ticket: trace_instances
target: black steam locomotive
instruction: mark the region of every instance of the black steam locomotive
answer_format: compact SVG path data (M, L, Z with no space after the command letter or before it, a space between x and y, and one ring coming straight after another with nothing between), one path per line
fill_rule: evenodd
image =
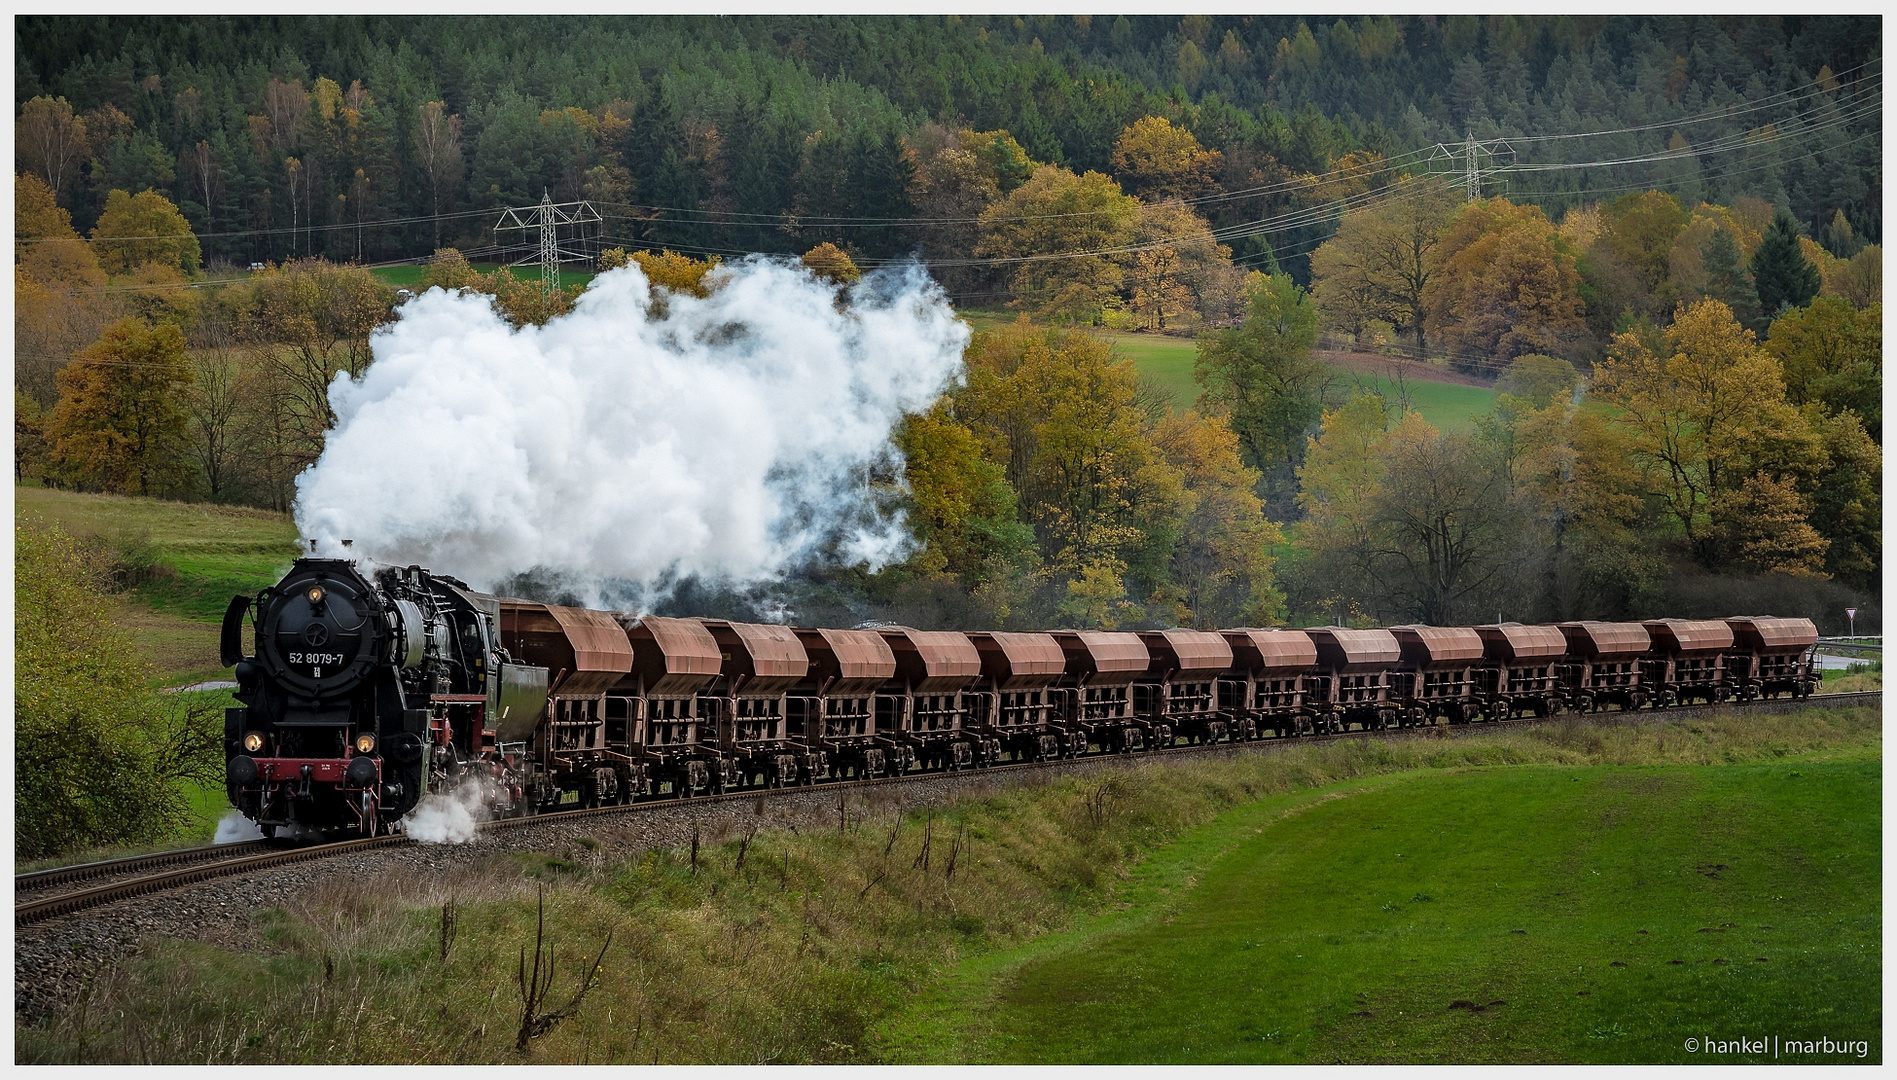
M501 796L519 797L506 755L496 754L490 721L523 741L546 707L546 669L512 663L497 641L498 601L456 580L415 567L382 569L366 578L350 560L308 558L299 560L280 583L255 597L235 596L224 617L221 639L222 661L234 667L241 707L226 710L227 783L232 803L271 837L286 825L321 831L349 825L370 836L410 811L427 791L440 789L474 766L490 773ZM243 641L246 616L254 616L254 648L246 653Z

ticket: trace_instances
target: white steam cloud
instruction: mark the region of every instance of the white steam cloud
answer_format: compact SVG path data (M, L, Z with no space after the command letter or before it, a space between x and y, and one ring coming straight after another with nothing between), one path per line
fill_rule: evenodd
M426 794L402 821L403 833L417 842L433 844L465 844L475 840L481 823L489 818L489 806L500 794L499 786L481 776L470 776L445 793Z
M493 313L486 298L431 291L405 305L397 322L374 337L375 362L359 381L339 376L329 395L339 420L319 461L298 479L297 523L329 555L351 538L351 555L385 563L421 563L489 588L513 574L541 569L598 590L612 579L647 588L684 575L739 583L766 580L824 549L875 566L902 556L910 542L901 520L879 513L867 482L872 468L896 463L891 431L903 413L924 409L959 373L968 331L920 267L868 275L838 305L836 292L797 266L753 258L717 272L724 281L707 299L672 294L655 309L654 292L636 265L600 275L567 317L515 331Z

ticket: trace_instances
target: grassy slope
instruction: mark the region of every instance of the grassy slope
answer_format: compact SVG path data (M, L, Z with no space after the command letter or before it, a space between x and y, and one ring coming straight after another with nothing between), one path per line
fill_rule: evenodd
M934 1060L1113 1062L1548 1061L1691 1061L1682 1038L1707 1031L1875 1037L1880 1021L1880 768L1875 750L1767 765L1489 769L1383 777L1242 807L1197 830L1140 874L1122 902L1131 907L1089 928L973 965L923 1002L895 1032L909 1053Z
M46 519L76 536L96 536L122 550L141 547L159 564L176 570L136 586L133 596L161 614L214 625L220 621L230 596L274 584L296 556L296 528L288 515L241 507L181 503L130 497L74 493L43 488L16 487L16 513Z

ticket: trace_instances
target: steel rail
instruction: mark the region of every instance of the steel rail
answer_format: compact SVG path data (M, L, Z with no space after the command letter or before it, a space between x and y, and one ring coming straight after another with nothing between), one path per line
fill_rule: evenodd
M266 840L248 841L180 849L149 854L57 867L15 875L15 892L35 891L80 881L126 873L133 873L193 863L225 859L262 852L270 846Z
M1096 754L1003 764L954 772L909 773L867 780L833 781L776 788L758 788L679 798L654 798L647 801L498 819L481 824L483 831L538 824L554 824L588 818L838 790L878 787L956 776L994 776L1057 769L1093 761L1131 762L1208 753L1251 752L1311 743L1382 736L1417 737L1432 733L1476 735L1488 730L1543 725L1571 720L1638 719L1659 721L1727 710L1782 712L1801 708L1881 705L1882 691L1819 694L1806 698L1771 699L1636 710L1613 710L1462 724L1393 728L1167 747L1134 753ZM394 834L216 861L16 905L15 928L120 900L209 879L414 842L404 835Z

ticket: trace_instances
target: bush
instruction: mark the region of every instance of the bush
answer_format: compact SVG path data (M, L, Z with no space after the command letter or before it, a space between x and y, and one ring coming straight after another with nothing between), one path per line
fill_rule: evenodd
M92 846L151 842L169 837L190 819L184 792L186 783L216 783L221 777L221 726L213 708L180 697L162 698L145 688L150 673L129 640L111 624L105 586L114 568L108 556L84 546L56 528L26 519L16 525L16 859L32 859Z

